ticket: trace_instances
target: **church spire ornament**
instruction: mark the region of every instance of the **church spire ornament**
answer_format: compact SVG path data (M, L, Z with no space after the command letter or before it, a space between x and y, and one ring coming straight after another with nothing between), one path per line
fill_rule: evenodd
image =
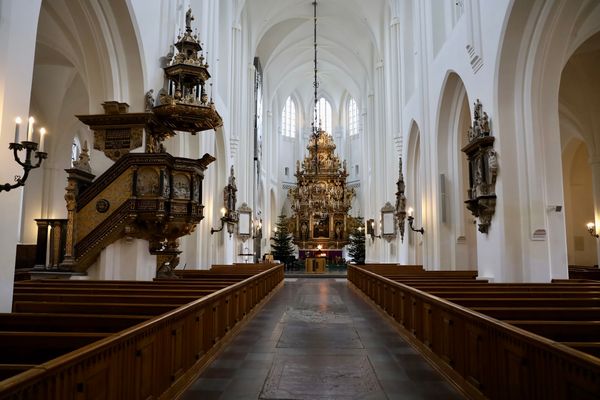
M175 46L177 52L164 68L168 91L163 89L159 96L159 104L151 109L162 123L174 131L186 131L194 134L200 131L214 129L223 125L222 119L216 109L213 101L208 95L205 88L206 83L211 76L208 71L209 66L205 59L202 47L197 34L193 33L191 23L195 20L191 8L186 12L185 21L185 32L178 36Z

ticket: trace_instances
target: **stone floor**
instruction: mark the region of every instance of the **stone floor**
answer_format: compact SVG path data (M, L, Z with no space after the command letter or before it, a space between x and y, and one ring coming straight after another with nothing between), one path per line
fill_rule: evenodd
M400 338L389 321L385 319L370 305L349 288L346 279L286 279L285 284L241 331L182 397L183 400L240 399L290 399L304 400L337 399L458 399L462 398L413 348Z

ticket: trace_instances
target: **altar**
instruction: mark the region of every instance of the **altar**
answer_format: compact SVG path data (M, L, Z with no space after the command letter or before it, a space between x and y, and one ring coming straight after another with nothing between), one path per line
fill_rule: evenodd
M309 257L305 259L305 269L306 273L325 273L326 259L323 257Z
M321 257L325 259L327 263L335 263L342 259L342 249L299 249L299 259L302 260L313 257Z

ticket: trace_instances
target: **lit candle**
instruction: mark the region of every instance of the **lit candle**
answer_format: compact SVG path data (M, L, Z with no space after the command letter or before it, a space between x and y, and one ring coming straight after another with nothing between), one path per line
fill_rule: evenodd
M15 136L14 143L18 143L19 141L19 135L20 125L22 121L20 117L17 117L15 120L16 124L15 129Z
M222 209L221 207L221 211L222 217L225 217L226 211L227 211L226 208L223 207Z
M409 207L408 210L408 216L411 217L412 217L413 211L414 211L412 207Z
M46 133L46 131L44 127L43 127L39 129L40 135L40 142L39 151L42 152L44 151L44 137Z
M33 126L35 121L33 117L29 117L28 122L27 141L32 141L33 139Z

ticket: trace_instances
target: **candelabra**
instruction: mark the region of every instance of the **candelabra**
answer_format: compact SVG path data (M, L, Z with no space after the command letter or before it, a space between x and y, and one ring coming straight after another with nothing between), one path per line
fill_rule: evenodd
M423 236L424 232L424 228L422 227L418 229L415 229L413 226L414 218L412 215L413 209L411 208L409 208L408 213L409 214L407 218L409 223L409 226L412 231L421 233Z
M595 224L593 222L589 222L588 224L587 222L587 229L591 236L596 237L594 238L599 238L600 236L597 232L596 234Z
M372 242L374 242L375 238L381 238L381 235L377 235L376 232L376 223L374 219L368 219L367 222L367 230L366 228L367 233L371 238Z
M19 130L21 122L21 119L17 117L16 121L15 136L15 141L9 144L9 150L13 150L14 158L17 163L23 167L23 176L15 175L15 184L6 183L0 186L0 191L9 191L13 189L24 185L29 175L30 170L35 169L40 167L43 160L47 158L47 153L43 151L43 146L44 136L46 132L44 128L40 128L40 151L38 151L38 143L31 140L33 135L33 126L34 120L32 116L29 119L27 139L19 143ZM19 156L19 151L26 150L24 162ZM32 154L34 154L38 161L34 165L32 162Z

